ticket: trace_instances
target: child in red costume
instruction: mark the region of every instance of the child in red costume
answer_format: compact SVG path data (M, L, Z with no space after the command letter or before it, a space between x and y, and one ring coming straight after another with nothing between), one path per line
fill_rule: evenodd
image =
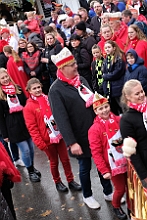
M116 216L120 219L126 219L126 215L121 207L121 199L127 188L127 165L126 158L123 156L121 146L122 148L122 140L119 128L119 123L120 117L115 115L110 112L110 106L107 99L102 96L95 93L93 103L93 107L94 111L97 115L94 121L94 123L91 127L88 132L88 137L93 158L97 168L102 175L104 179L111 179L114 185L114 190L112 203L114 212Z
M23 112L26 124L26 125L35 144L39 149L44 151L47 155L49 159L50 163L50 167L54 182L55 182L57 190L60 191L64 192L68 191L68 188L62 183L59 172L58 167L59 160L58 157L59 157L63 166L67 181L68 181L69 188L71 188L77 191L81 190L81 186L74 181L74 179L66 147L62 137L59 131L56 126L50 107L50 105L48 101L48 97L42 93L42 87L40 82L37 78L33 78L28 81L27 85L27 89L30 94L30 98L28 100Z

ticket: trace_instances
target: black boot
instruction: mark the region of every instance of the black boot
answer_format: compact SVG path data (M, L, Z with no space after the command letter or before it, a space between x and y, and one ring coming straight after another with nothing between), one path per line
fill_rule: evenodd
M118 218L122 220L127 219L127 215L126 214L121 207L119 208L114 208L113 206L113 210L114 212L117 217Z
M69 182L68 184L70 189L73 189L75 191L81 191L82 190L81 185L80 185L73 180L74 181Z
M40 182L40 178L39 177L34 171L34 167L32 166L31 166L26 169L28 169L29 177L31 182Z
M35 168L34 169L34 173L38 174L36 175L39 176L41 179L41 175L40 171Z
M67 192L68 190L68 188L61 182L57 183L56 184L56 189L61 192Z

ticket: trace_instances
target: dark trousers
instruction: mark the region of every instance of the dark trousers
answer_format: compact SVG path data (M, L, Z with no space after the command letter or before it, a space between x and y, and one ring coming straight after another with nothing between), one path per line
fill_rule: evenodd
M111 181L108 179L104 179L102 174L98 171L98 173L102 187L103 187L103 193L106 195L108 195L112 193L113 191Z
M122 114L122 107L120 101L120 97L110 97L110 105L111 111L116 115L118 115Z
M83 196L86 198L92 196L91 183L90 175L91 167L91 158L78 158L79 166L79 176L80 180L83 193Z

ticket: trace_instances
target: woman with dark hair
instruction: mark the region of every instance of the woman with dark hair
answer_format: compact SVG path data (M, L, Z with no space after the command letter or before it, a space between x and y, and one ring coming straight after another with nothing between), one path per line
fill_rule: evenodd
M78 70L79 74L85 78L88 82L92 89L92 78L91 67L91 63L89 57L89 55L85 47L83 46L82 42L81 37L76 34L73 34L70 39L70 41L72 49L72 53L74 56L78 66Z
M25 72L29 75L28 76L32 77L36 77L41 80L42 80L42 65L40 61L41 61L41 52L38 48L36 44L33 42L27 42L26 47L26 52L23 52L22 54L22 58L24 66L24 68Z

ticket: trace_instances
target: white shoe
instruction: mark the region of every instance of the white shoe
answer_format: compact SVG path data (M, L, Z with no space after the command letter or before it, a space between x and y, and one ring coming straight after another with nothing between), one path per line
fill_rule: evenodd
M18 159L18 160L14 162L15 166L20 166L25 167L25 166L22 160L20 159Z
M100 208L100 204L91 196L86 198L83 197L83 200L86 205L90 208L92 209L96 209Z
M104 193L104 199L107 201L112 201L113 199L113 193L112 193L108 195L105 195ZM124 197L122 197L121 200L121 204L125 203L125 201L126 201Z
M113 199L113 193L112 193L108 195L105 195L104 193L104 199L107 201L112 201Z

